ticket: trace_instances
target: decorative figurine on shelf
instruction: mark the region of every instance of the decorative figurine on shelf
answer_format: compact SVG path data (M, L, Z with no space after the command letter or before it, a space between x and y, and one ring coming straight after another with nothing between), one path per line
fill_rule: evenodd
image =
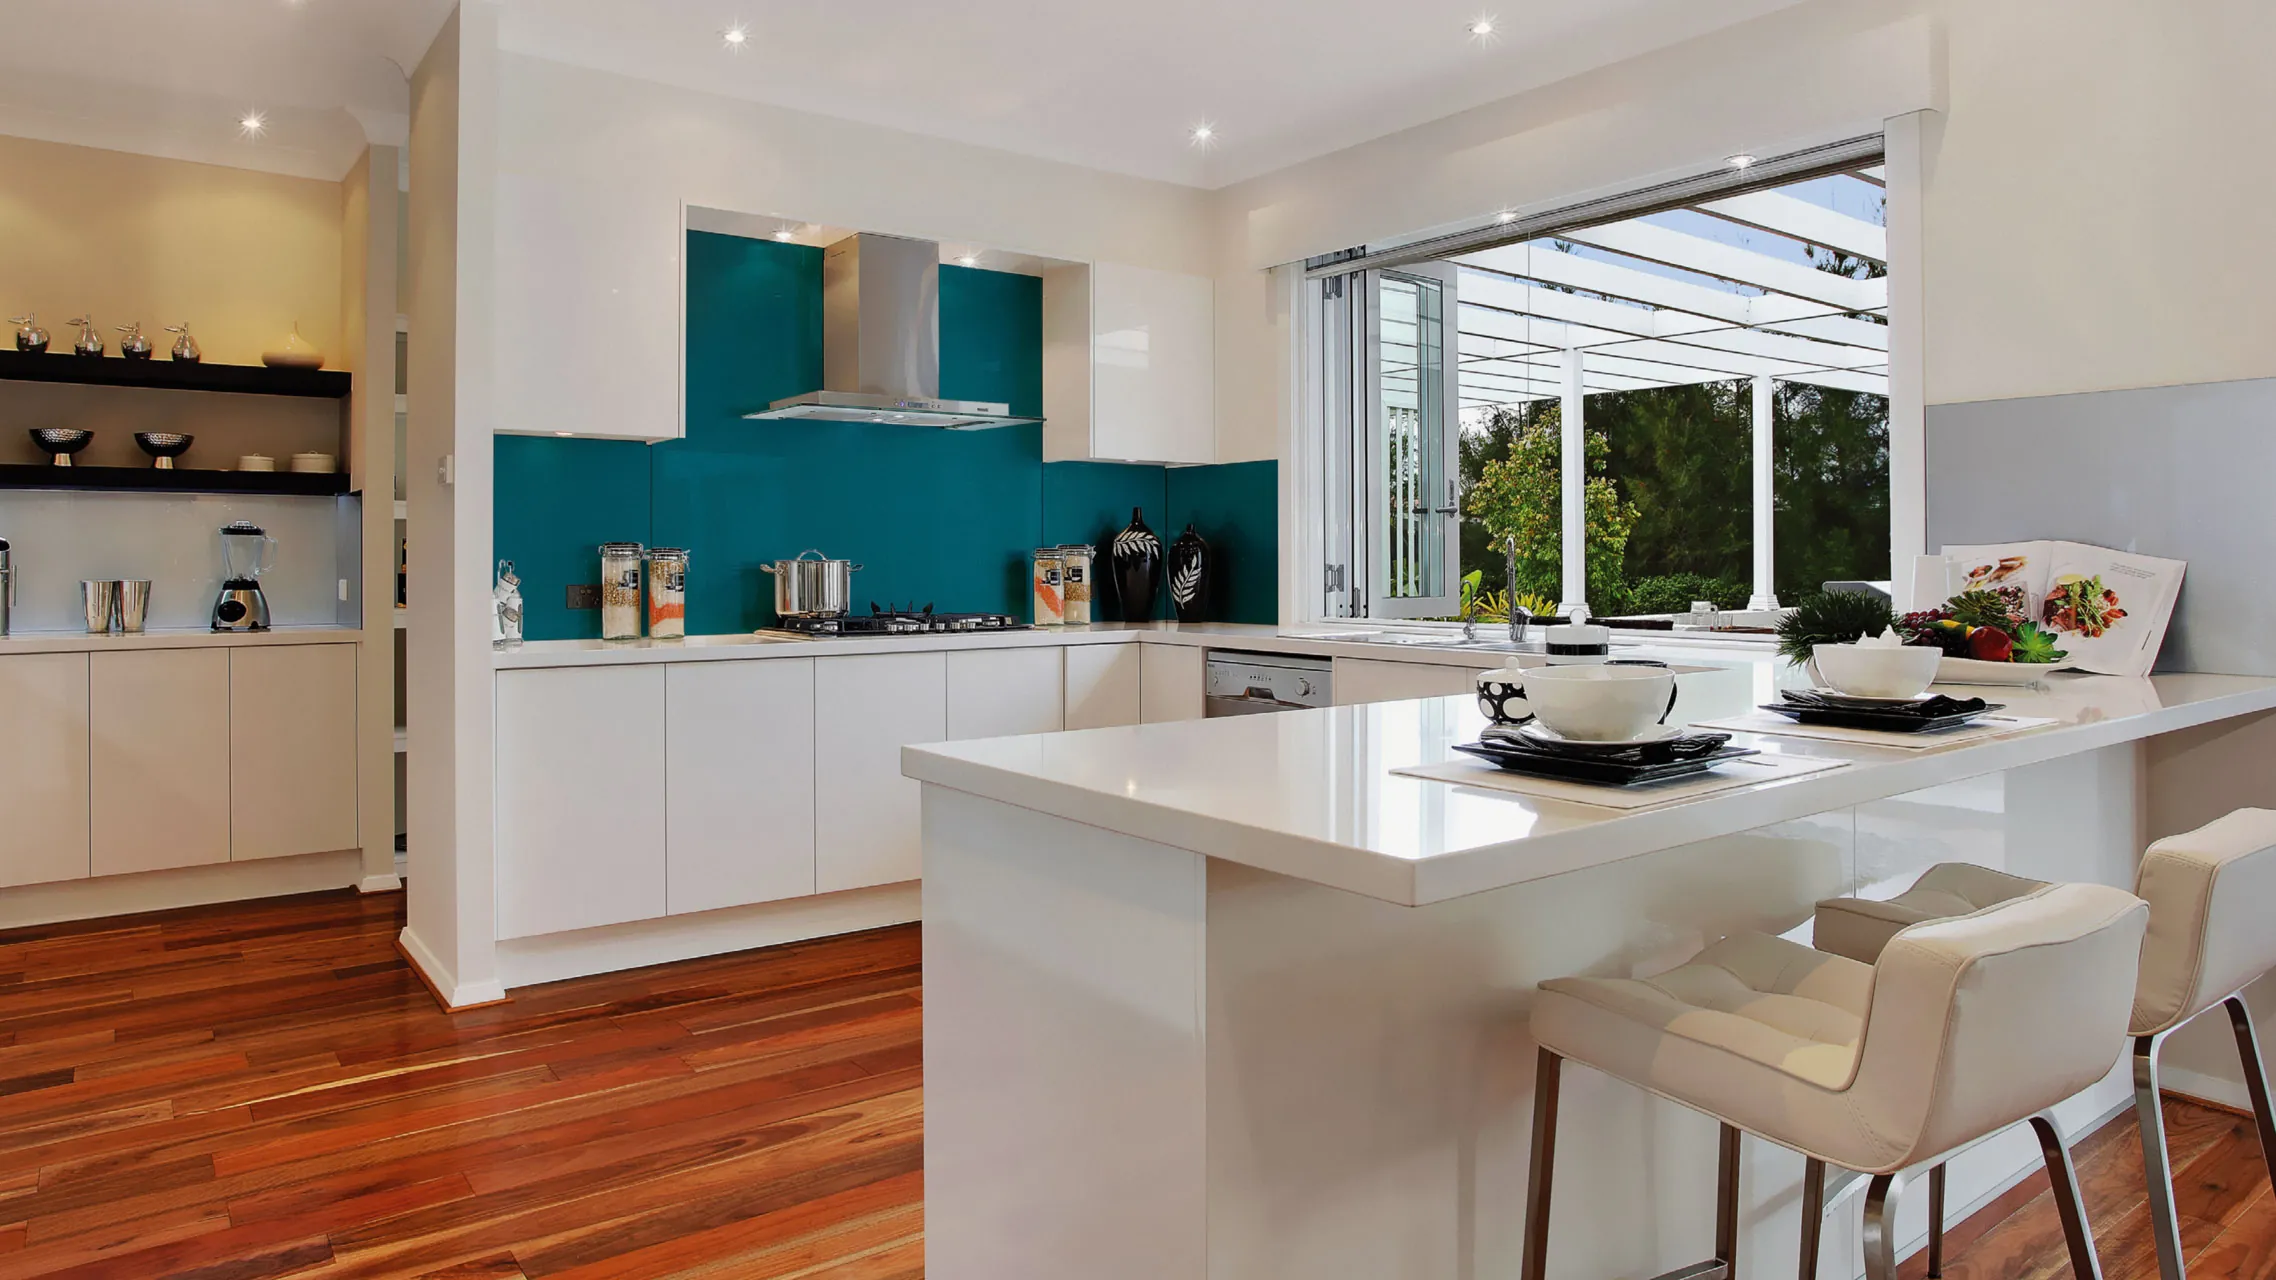
M1142 509L1134 507L1131 523L1112 539L1110 554L1122 620L1130 622L1148 621L1153 617L1155 597L1159 586L1162 556L1161 541L1142 520Z
M154 348L149 338L143 334L140 321L127 325L113 326L117 331L125 335L121 341L120 353L124 358L146 360L152 358Z
M300 336L296 320L289 335L279 347L263 352L262 361L265 366L304 369L320 369L324 362L323 353Z
M198 344L190 333L188 324L185 320L182 324L165 326L166 331L179 335L171 347L171 359L176 362L195 363L202 359L202 352Z
M50 343L50 336L47 330L37 325L35 313L11 319L20 326L15 335L15 347L17 351L29 353L45 353Z
M72 319L68 323L79 326L80 332L73 345L73 353L80 356L101 357L105 352L105 345L96 329L96 325L90 316Z
M492 641L495 648L520 644L523 639L523 599L512 561L500 559L493 594L493 616Z
M1208 620L1209 604L1214 577L1211 548L1189 523L1170 548L1168 562L1169 592L1177 620L1182 623L1196 623Z

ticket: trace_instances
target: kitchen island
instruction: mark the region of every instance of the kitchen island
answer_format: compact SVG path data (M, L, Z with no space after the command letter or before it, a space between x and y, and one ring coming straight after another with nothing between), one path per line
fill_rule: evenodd
M1934 862L1961 859L2027 876L2129 885L2139 848L2186 807L2158 800L2159 787L2224 804L2257 802L2276 680L2191 674L2134 680L2058 675L2039 690L1999 690L2011 711L2055 724L1928 751L1763 734L1741 740L1763 752L1841 762L1831 770L1631 812L1418 779L1391 770L1446 761L1484 725L1470 699L1448 698L904 748L903 771L924 784L928 1274L944 1280L1007 1276L1463 1278L1517 1274L1535 1052L1525 1026L1535 983L1561 974L1650 974L1739 929L1806 936L1813 902L1844 893L1889 896ZM1568 1074L1552 1276L1649 1275L1703 1257L1711 1240L1715 1124L1585 1071ZM1790 1274L1799 1224L1800 1156L1747 1143L1741 1274ZM1953 1161L1950 1204L1956 1217L2037 1167L2029 1135L2010 1132ZM1707 685L1678 711L1692 720L1735 714L1784 677L1764 655L1747 678ZM1824 1275L1858 1274L1854 1198L1833 1197ZM2065 1106L2060 1118L2075 1131L2124 1107L2128 1088L2113 1077ZM1908 1240L1923 1234L1925 1196L1912 1196L1899 1223Z

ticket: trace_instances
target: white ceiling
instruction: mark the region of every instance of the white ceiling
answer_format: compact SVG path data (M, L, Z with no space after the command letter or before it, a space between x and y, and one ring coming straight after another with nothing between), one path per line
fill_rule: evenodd
M584 66L1113 171L1207 187L1220 186L1788 6L1793 0L1054 0L505 0L501 39L509 49ZM722 47L721 31L745 23L750 37L739 52ZM1214 146L1197 149L1187 135L1202 120L1217 130ZM1474 41L1468 27L1482 15L1496 19L1495 37Z
M483 0L498 4L507 48L589 67L1103 169L1206 187L1220 186L1788 6L1792 0L1009 0ZM417 64L454 0L0 0L0 132L336 179L367 140L399 141L405 129L407 69ZM263 112L268 129L250 139L237 126L248 111ZM720 32L741 24L750 36L739 52L724 48ZM1187 135L1203 120L1216 127L1214 144L1195 148ZM1484 41L1471 37L1470 23L1490 15L1498 30Z
M400 142L407 129L408 91L404 71L417 63L452 7L451 0L0 0L0 133L337 180L368 140ZM245 137L239 121L258 110L267 124L258 137Z

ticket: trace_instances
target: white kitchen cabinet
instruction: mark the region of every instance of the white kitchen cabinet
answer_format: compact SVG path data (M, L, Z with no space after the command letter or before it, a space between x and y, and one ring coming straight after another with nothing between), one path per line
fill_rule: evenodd
M1215 460L1213 283L1210 278L1102 262L1051 269L1044 274L1044 447L1046 460L1089 459L1167 463L1207 463Z
M1065 652L1065 729L1072 730L1137 724L1142 722L1142 677L1144 654L1152 647L1136 644L1071 645Z
M680 914L773 901L815 892L814 757L814 661L807 659L668 664L665 680L665 762L668 910Z
M90 871L98 876L227 862L230 854L229 652L224 648L107 652L88 655L90 823Z
M498 937L508 940L666 915L665 667L649 665L505 671L495 680L496 914Z
M5 796L5 821L0 821L0 888L89 876L89 655L61 653L0 657L0 796Z
M1148 644L1140 646L1143 666L1143 722L1158 723L1203 718L1205 709L1204 650L1197 646Z
M662 441L684 435L681 407L685 217L680 200L637 183L612 185L558 180L508 172L497 176L494 319L488 330L494 350L496 431Z
M1475 675L1495 664L1481 660L1476 668L1418 663L1403 663L1338 657L1332 661L1333 701L1339 706L1475 693Z
M816 658L815 662L815 758L816 888L821 893L913 880L920 876L920 786L900 772L900 750L903 745L938 742L946 739L947 668L943 652Z
M1056 646L950 652L946 656L946 740L957 740L1058 732L1065 727L1062 651Z
M231 860L238 861L353 848L359 846L356 753L356 652L351 644L254 646L228 650L228 751Z

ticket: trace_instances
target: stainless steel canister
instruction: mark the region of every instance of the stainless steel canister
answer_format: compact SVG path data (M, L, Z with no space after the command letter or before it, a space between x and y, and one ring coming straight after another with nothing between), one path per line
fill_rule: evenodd
M129 634L138 634L144 631L150 594L151 584L149 580L121 580L117 583L115 611L115 622L119 631Z
M81 580L85 626L88 634L107 634L111 629L115 613L119 583L115 580Z

